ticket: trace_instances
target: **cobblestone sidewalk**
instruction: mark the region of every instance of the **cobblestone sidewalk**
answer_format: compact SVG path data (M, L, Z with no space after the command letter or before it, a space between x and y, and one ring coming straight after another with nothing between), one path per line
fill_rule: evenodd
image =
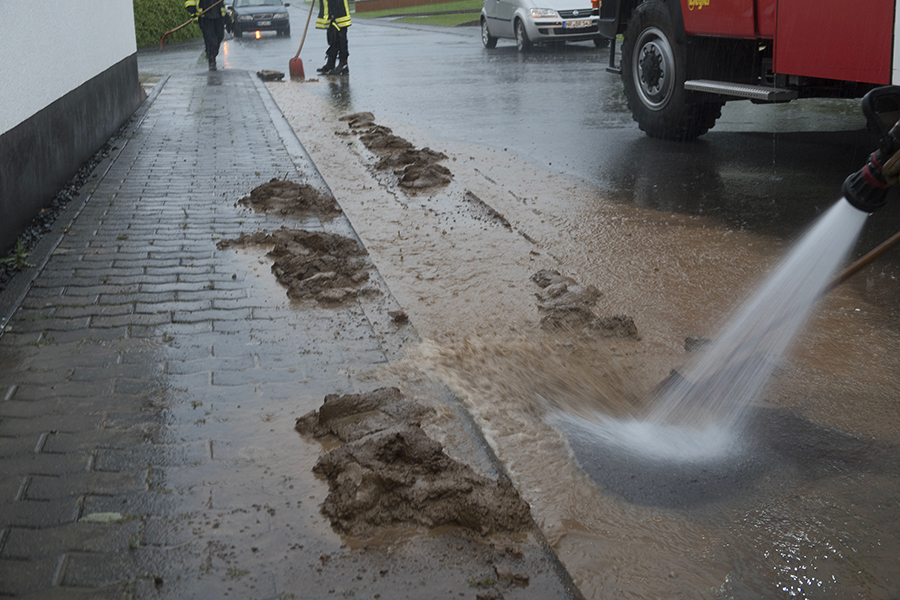
M216 250L216 241L282 226L354 235L345 218L267 218L237 206L236 201L262 182L283 177L328 189L278 114L265 88L247 72L226 70L175 74L161 82L82 194L86 202L71 204L33 258L39 265L22 273L0 298L0 317L7 320L0 348L0 596L47 598L175 598L476 597L470 580L483 577L484 546L456 533L435 537L430 559L400 546L388 551L347 547L317 510L328 488L310 472L321 449L293 432L293 419L319 406L325 394L367 390L381 385L363 375L399 354L405 339L416 339L411 327L392 324L385 314L395 307L387 289L372 299L334 308L291 304L273 279L261 250ZM537 540L522 546L545 570L532 574L532 585L507 597L570 597L567 580Z

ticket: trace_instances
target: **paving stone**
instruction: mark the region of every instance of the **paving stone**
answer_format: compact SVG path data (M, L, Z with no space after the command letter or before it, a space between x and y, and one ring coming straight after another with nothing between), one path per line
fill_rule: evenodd
M42 451L46 453L66 453L79 452L101 448L123 448L147 443L148 437L145 432L137 430L105 429L97 429L70 433L58 432L47 436L43 444Z
M93 328L117 328L129 326L157 326L170 323L173 316L169 313L154 313L152 314L129 314L110 316L98 316L90 318L90 326Z
M74 522L78 518L81 501L81 497L71 497L47 501L34 501L25 499L17 500L0 498L0 528L7 526L14 526L32 529L57 526L62 524ZM16 486L20 487L26 483L24 477L20 483L17 478ZM1 489L5 484L5 480L0 485Z
M207 310L213 307L213 301L209 299L204 300L151 303L142 302L135 304L134 308L136 313L172 313L178 311L182 312Z
M40 400L46 398L51 392L68 397L77 397L88 398L110 393L112 386L110 381L92 382L51 382L47 385L31 384L22 384L18 386L15 396L15 400L20 401Z
M130 447L122 449L109 450L105 449L97 451L94 463L94 469L98 471L115 471L134 470L150 466L158 467L163 466L171 467L192 466L206 463L209 459L209 444L206 440L183 444L156 444Z
M3 509L4 503L9 503L15 501L18 497L23 486L26 480L26 476L17 476L4 473L4 477L0 479L0 522L2 522L3 516Z
M101 416L105 412L115 410L121 410L130 406L136 409L145 408L153 399L152 394L136 394L132 396L118 395L100 395L93 397L72 397L53 395L48 395L42 399L27 401L12 401L0 403L0 419L11 418L28 419L46 416L58 417L62 415L76 414Z
M247 291L242 289L220 290L217 290L187 291L178 292L176 295L177 299L185 301L202 300L233 299L239 299L248 297Z
M135 546L140 540L142 522L132 516L122 515L120 522L102 523L80 522L70 523L59 527L37 530L14 527L10 528L0 556L4 559L30 559L56 556L71 552L110 553L128 552L130 543Z
M181 336L191 336L211 332L213 328L212 322L206 321L197 323L169 323L164 325L151 327L143 326L133 326L129 328L131 338L156 338L164 335L177 339Z
M252 355L248 354L240 357L207 357L201 360L179 361L169 361L167 364L167 371L171 374L180 374L185 375L209 372L220 371L240 372L256 367L256 362Z
M69 368L52 370L53 369L37 369L24 367L14 372L8 371L0 374L0 387L27 385L64 385L69 379L70 372Z
M107 341L124 340L129 337L129 327L121 327L119 328L93 328L68 332L49 332L46 343L59 344L67 344L73 342L98 342Z
M247 370L234 372L228 371L216 371L212 373L212 384L215 386L236 386L257 383L296 383L304 381L306 377L305 373L292 370L260 369Z
M122 292L111 294L98 294L96 302L102 305L114 305L144 303L150 304L155 303L171 302L176 300L176 295L174 292L162 293L148 293L138 292L134 290L123 290Z
M164 362L149 362L144 364L120 364L105 366L99 368L83 367L75 367L68 376L68 381L88 381L93 382L106 381L110 379L133 379L150 376L161 376L165 370Z
M67 432L97 429L102 425L104 416L102 412L92 414L41 415L33 418L18 418L6 417L0 418L0 436L33 435L55 431Z
M31 560L18 560L0 559L0 596L16 596L49 589L54 585L61 557L48 557L43 559Z
M205 544L194 542L179 547L165 548L139 547L117 555L118 559L112 562L107 554L74 553L67 555L60 583L65 586L82 587L90 586L101 587L137 580L138 575L156 577L174 582L178 576L187 573L197 573L206 560ZM222 598L214 594L208 598Z
M116 316L130 314L134 312L134 308L131 304L109 305L90 304L86 306L63 306L57 309L54 314L58 317L63 318L91 317L106 316Z
M93 472L83 473L61 477L35 476L31 478L26 489L26 498L30 500L52 500L89 494L113 496L146 489L146 470L135 472Z
M41 332L62 332L83 331L87 329L89 325L89 320L86 316L79 318L68 319L56 318L49 318L37 320L19 320L11 321L7 327L7 331L18 333Z
M86 471L90 463L90 458L87 453L58 454L36 453L32 452L27 454L3 457L2 465L3 475L7 477L12 476L18 478L33 475L42 475L59 476L77 473Z
M0 438L0 457L12 457L36 452L41 436L32 434L14 437L4 437Z
M113 392L117 394L151 394L165 388L165 383L158 378L152 379L132 379L120 378L115 380ZM152 375L148 371L147 375Z
M250 318L250 310L245 308L240 309L228 310L180 311L174 314L172 318L174 322L183 323L190 323L204 321L211 321L215 322L214 329L219 321L242 321Z
M93 587L85 588L58 586L45 590L20 596L24 600L122 600L130 597L132 585L126 584L115 584L101 588Z

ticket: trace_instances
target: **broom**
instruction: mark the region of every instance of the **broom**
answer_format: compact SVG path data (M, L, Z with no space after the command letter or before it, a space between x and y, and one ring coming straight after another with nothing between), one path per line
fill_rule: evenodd
M160 42L160 51L162 51L165 40L168 35L177 31L195 22L207 12L213 8L217 6L223 2L223 0L219 0L210 6L206 9L200 12L187 21L181 25L173 29L166 32L163 36Z
M315 0L312 0L310 10L298 50L294 58L290 59L289 64L289 73L291 78L305 79L305 76L302 61L299 57L301 51L304 43L311 17L315 4Z

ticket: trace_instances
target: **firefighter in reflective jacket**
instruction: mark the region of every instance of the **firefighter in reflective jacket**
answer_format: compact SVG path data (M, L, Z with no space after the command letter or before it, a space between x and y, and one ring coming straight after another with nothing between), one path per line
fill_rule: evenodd
M328 48L326 52L326 64L316 71L324 75L344 75L349 74L349 68L347 64L348 54L347 28L351 25L351 20L347 0L320 0L320 7L316 23L316 29L326 29ZM340 61L336 67L336 60Z
M193 17L207 9L212 7L199 18L199 25L203 35L210 72L216 70L216 58L219 52L219 48L224 37L225 21L226 17L225 0L184 0L184 7Z

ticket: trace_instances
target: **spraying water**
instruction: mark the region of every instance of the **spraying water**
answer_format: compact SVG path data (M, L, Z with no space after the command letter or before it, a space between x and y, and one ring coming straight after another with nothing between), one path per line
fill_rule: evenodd
M709 346L665 385L646 420L613 420L598 414L593 417L558 415L556 419L604 443L647 456L692 462L722 459L739 450L735 442L748 407L763 394L775 368L782 360L794 339L804 326L831 279L853 246L868 215L842 199L817 221L792 249L753 296L741 306Z
M682 370L682 378L676 381L666 390L649 418L650 422L700 428L713 422L728 429L738 425L747 407L763 393L775 367L781 362L792 342L804 326L825 289L853 246L868 215L842 200L833 207L805 234L751 298L745 302L704 352Z

